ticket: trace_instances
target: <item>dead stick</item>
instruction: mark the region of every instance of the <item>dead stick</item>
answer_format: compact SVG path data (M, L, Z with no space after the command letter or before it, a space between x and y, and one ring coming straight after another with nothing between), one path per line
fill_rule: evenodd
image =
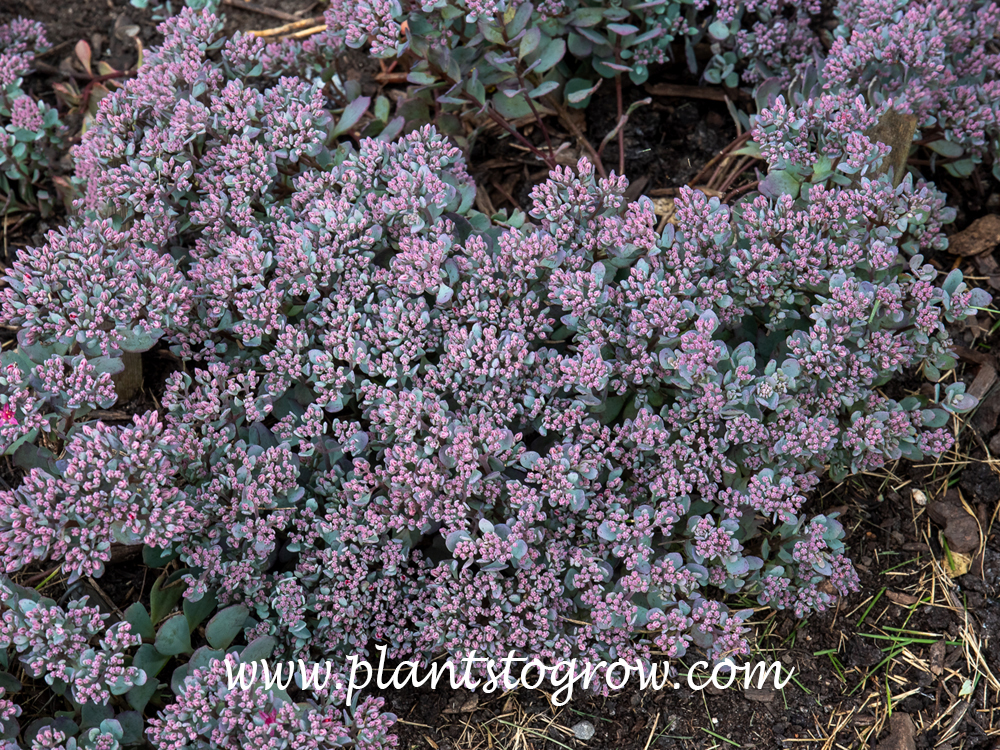
M43 52L34 54L34 59L37 59L51 55L69 46L73 45L77 42L71 39L54 46Z
M323 23L323 17L319 16L298 21L269 29L248 31L248 33L258 37L265 37L278 36L302 29L308 28Z
M395 83L406 83L409 73L404 71L398 72L375 73L374 78L378 83L386 84Z
M723 197L722 202L728 204L736 198L758 187L760 183L759 179L733 190L727 195Z
M706 164L699 173L688 182L688 186L693 187L698 184L712 167L716 165L718 161L730 155L733 150L742 145L745 141L749 140L752 134L751 131L747 131L733 141L729 144Z
M283 39L289 38L296 39L304 38L323 32L327 30L327 24L321 24L316 26L292 33L282 38Z
M717 189L722 193L725 194L742 173L752 164L756 157L748 156L740 160L730 174Z
M223 0L223 4L235 8L242 10L256 13L287 21L296 21L300 19L290 13L265 7L245 0Z
M657 96L703 99L722 102L726 100L726 92L718 88L691 86L667 83L660 83L656 84L648 84L644 87L647 93Z
M301 18L311 11L318 5L321 3L317 0L305 8L294 12L293 16L294 15Z
M553 97L549 95L544 99L558 114L560 121L567 126L577 140L578 144L590 154L592 162L602 178L607 177L601 158L595 150L587 137L573 121L569 115L568 110Z

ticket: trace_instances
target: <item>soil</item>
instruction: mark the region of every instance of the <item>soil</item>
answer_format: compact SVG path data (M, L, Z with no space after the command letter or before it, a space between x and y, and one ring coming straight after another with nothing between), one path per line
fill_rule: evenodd
M802 622L789 613L760 612L753 620L758 634L754 659L780 660L797 678L782 690L690 690L682 674L679 688L643 693L632 687L610 697L581 696L559 709L539 690L494 697L447 689L390 691L383 695L400 720L396 727L400 748L530 750L562 748L633 750L741 747L823 749L876 747L1000 749L1000 551L996 522L1000 497L1000 462L993 459L988 445L999 442L1000 392L996 386L984 392L978 413L965 419L956 450L941 460L915 466L898 462L880 473L822 485L803 512L841 512L850 552L861 577L862 591L840 600L834 608ZM638 193L666 195L689 181L738 134L725 104L700 98L654 96L651 103L635 110L625 128L625 172ZM75 0L57 5L47 0L2 0L0 23L20 14L43 21L55 49L43 60L57 69L80 38L90 41L98 58L123 70L135 63L135 47L115 37L116 24L135 23L147 48L159 39L149 10L133 9L126 0ZM484 205L494 208L527 208L530 188L545 174L540 161L507 138L480 138L470 155L474 175L485 190ZM929 520L925 504L947 497L970 508L989 537L964 574L950 579L939 528ZM89 593L114 612L139 599L147 603L154 574L125 549ZM1000 212L1000 190L987 172L964 181L934 174L958 213L955 232L985 213ZM954 329L956 340L966 349L956 375L970 385L982 367L994 366L992 320L985 314ZM144 354L144 392L106 418L121 419L160 405L163 381L179 365L165 350ZM578 127L596 147L619 119L613 86L605 85L585 111L574 114ZM62 221L59 215L44 221L34 217L10 230L7 263L18 247L44 242L44 232ZM281 25L283 20L226 7L228 32ZM346 62L367 93L376 89L377 64L354 55ZM291 13L319 15L323 7L306 0L256 0L259 4ZM962 261L963 271L984 278L1000 267L1000 256ZM695 85L678 66L662 66L649 81ZM30 90L54 103L51 85L57 74L39 74L28 80ZM554 123L551 134L571 144L559 162L573 164L582 152L572 136ZM618 141L612 138L603 153L606 171L618 168ZM14 487L20 472L8 461L0 464L0 478ZM627 85L622 93L626 105L647 96L643 88ZM541 130L528 124L522 130L537 146L545 142ZM45 594L59 599L66 590L58 581L46 585ZM917 379L890 385L900 393L919 387ZM941 270L956 265L953 257L932 258ZM731 185L754 179L752 164ZM588 726L594 727L590 740L576 739Z
M964 627L970 628L982 646L982 657L995 676L1000 672L1000 539L994 531L983 557L973 562L973 571L953 580L956 608L938 591L931 593L932 579L941 587L945 578L932 572L944 557L942 548L919 506L915 515L910 488L935 486L930 470L913 469L908 479L884 483L874 478L855 479L836 487L827 484L804 510L807 514L843 509L849 549L861 577L862 591L840 600L834 609L802 621L787 612L753 619L761 633L753 659L778 660L795 671L797 680L780 691L743 689L691 691L681 671L680 688L641 692L633 688L607 698L575 699L562 709L552 706L542 693L521 691L512 696L473 701L473 695L465 691L386 692L388 702L405 723L397 724L402 749L488 747L491 733L500 747L551 748L570 746L602 750L694 749L732 745L745 748L865 748L888 738L887 684L893 698L892 712L908 714L918 728L915 748L950 747L991 750L997 747L997 692L986 688L982 672L971 697L961 695L966 679L976 680L977 669L966 662ZM995 512L1000 486L995 472L975 462L957 477L970 503L988 517ZM919 641L885 663L897 627ZM590 721L596 731L592 739L581 743L567 730L583 721ZM520 740L504 720L536 729ZM930 669L937 650L943 650L943 674L935 675ZM935 604L913 605L915 595Z

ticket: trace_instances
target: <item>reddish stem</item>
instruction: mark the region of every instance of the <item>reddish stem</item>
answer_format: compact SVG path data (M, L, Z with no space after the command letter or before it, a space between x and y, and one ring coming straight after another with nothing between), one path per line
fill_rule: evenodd
M723 198L724 203L728 204L736 198L752 190L758 186L760 182L758 179L748 184L735 189Z
M730 187L739 177L748 166L753 162L755 157L747 156L738 162L736 166L729 175L718 188L719 192L725 193Z
M554 158L555 151L551 142L547 128L542 119L532 99L528 94L528 90L523 77L521 69L521 62L517 61L515 65L515 71L518 83L537 123L542 133L550 155ZM505 44L509 44L509 40L503 18L502 14L497 13L497 19Z
M621 73L617 72L615 77L618 120L620 123L624 115L623 96L623 89L621 79ZM619 175L624 175L625 167L625 149L624 126L619 128L618 136L619 158ZM620 65L621 61L620 50L616 47L615 51L616 63Z
M491 107L487 106L486 110L491 119L506 130L541 160L545 162L549 169L555 169L556 163L553 154L546 155L520 133L504 118Z

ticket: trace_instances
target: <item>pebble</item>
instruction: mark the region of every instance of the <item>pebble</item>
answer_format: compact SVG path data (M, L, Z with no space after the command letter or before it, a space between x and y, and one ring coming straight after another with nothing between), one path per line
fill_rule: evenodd
M581 721L572 727L575 738L584 741L590 740L595 734L595 729L593 724L588 721Z

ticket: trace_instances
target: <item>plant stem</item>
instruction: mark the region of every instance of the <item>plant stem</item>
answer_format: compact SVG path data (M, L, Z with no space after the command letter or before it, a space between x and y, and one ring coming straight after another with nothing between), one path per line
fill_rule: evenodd
M754 161L755 157L748 156L741 159L731 171L729 175L721 184L718 188L719 192L725 193L749 165Z
M569 116L567 108L560 104L551 95L546 97L548 103L559 115L560 119L567 127L577 140L582 147L590 154L592 161L601 178L606 178L607 174L604 168L601 157L584 133L579 129Z
M618 119L619 123L618 132L619 162L619 175L624 175L625 167L625 155L624 124L622 120L624 116L623 98L623 94L621 78L621 73L616 73L615 77ZM615 52L617 64L621 63L620 51L616 48Z
M722 159L751 138L751 131L747 131L738 137L719 153L708 162L705 167L688 182L688 186L694 187L700 183L698 181L704 178L705 174ZM715 174L712 175L714 180Z
M544 137L549 153L552 158L551 168L554 163L555 152L547 128L540 115L532 99L528 94L528 88L523 77L520 59L515 64L515 74L520 88ZM504 22L502 14L498 12L496 15L498 25L500 29L505 45L509 45L510 41L507 34L506 25ZM550 160L546 160L548 164Z
M540 159L545 162L550 169L554 169L556 165L555 159L553 154L546 155L532 143L515 129L504 117L497 112L491 106L487 105L486 110L488 115L491 119L510 133L530 151Z
M524 91L523 95L527 101L543 135L549 154L554 158L555 150L551 142L549 134L546 126L536 107L532 98L528 96L527 89L523 81L520 71L518 71L518 78L519 84Z
M723 203L728 204L737 197L745 193L750 191L758 186L760 181L756 180L748 184L735 189L723 198Z

